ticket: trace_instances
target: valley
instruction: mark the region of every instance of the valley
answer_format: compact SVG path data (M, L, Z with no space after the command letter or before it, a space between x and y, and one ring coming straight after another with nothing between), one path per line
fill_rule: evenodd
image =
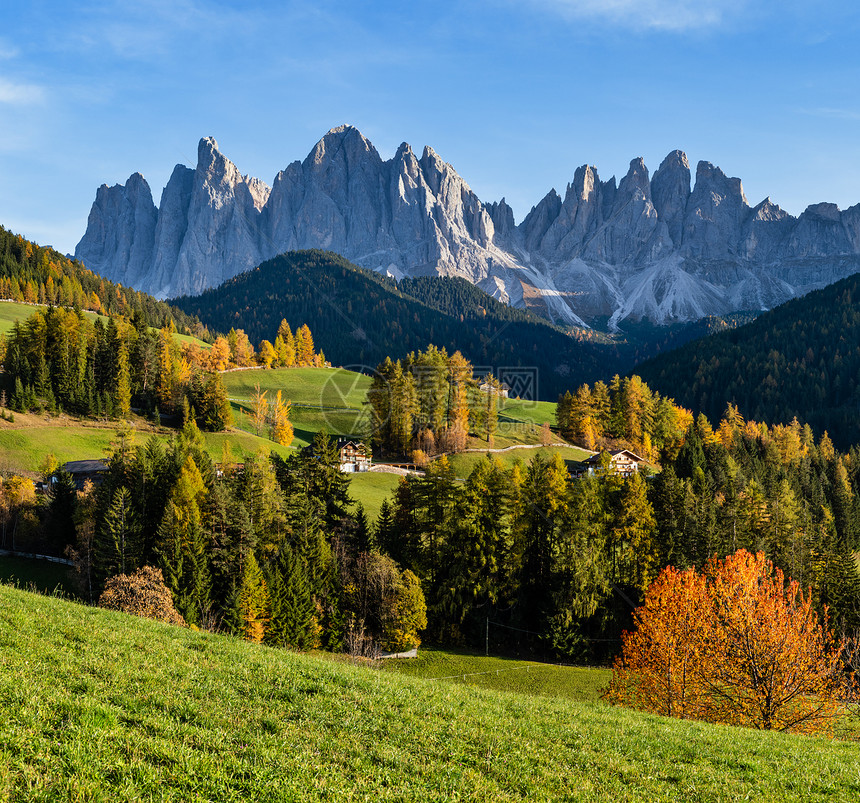
M652 2L287 3L43 1L10 5L0 35L0 793L0 803L487 801L854 803L860 795L860 188L855 77L860 9L844 3Z

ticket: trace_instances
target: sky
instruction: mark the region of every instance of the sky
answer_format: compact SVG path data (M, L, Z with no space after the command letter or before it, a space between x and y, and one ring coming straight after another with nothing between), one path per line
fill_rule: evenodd
M0 33L0 225L69 254L83 234L98 185L124 183L134 171L147 177L156 204L175 164L195 165L198 139L212 135L241 171L271 183L277 172L308 153L328 129L347 122L358 127L387 159L404 140L418 152L427 144L455 168L485 203L506 197L518 223L552 187L562 193L579 165L594 164L603 180L624 175L632 158L643 156L652 174L670 150L684 149L693 167L704 159L741 178L752 206L767 196L795 216L812 203L831 200L844 209L860 199L860 5L832 0L599 0L317 1L89 0L28 0L7 10Z

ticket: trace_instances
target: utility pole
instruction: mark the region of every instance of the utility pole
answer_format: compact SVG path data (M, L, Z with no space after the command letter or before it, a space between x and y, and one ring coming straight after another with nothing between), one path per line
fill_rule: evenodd
M489 620L487 616L486 619L485 643L485 653L487 657L489 654Z

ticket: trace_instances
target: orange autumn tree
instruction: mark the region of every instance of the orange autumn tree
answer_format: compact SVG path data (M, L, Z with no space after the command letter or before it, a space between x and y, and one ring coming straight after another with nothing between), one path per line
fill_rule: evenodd
M624 634L622 655L617 659L606 696L610 701L657 713L764 729L810 733L829 732L835 716L839 713L846 682L841 657L844 645L835 642L827 626L826 613L823 623L796 581L785 582L782 572L763 556L741 550L723 560L712 560L701 575L693 569L681 573L671 567L664 570L647 591L644 603L634 614L635 630Z
M610 701L668 716L695 718L701 716L700 690L696 681L699 655L698 647L703 641L711 611L708 596L706 579L693 569L680 572L669 566L653 582L646 593L643 605L634 612L635 631L623 633L623 653L616 661L607 697Z

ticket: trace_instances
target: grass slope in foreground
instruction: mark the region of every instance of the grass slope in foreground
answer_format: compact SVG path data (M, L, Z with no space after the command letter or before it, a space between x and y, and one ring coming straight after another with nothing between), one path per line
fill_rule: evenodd
M251 645L235 639L189 631L0 586L0 801L244 800L541 800L564 799L613 801L670 800L854 800L860 793L856 745L677 721L586 703L472 689L448 683L409 678Z

